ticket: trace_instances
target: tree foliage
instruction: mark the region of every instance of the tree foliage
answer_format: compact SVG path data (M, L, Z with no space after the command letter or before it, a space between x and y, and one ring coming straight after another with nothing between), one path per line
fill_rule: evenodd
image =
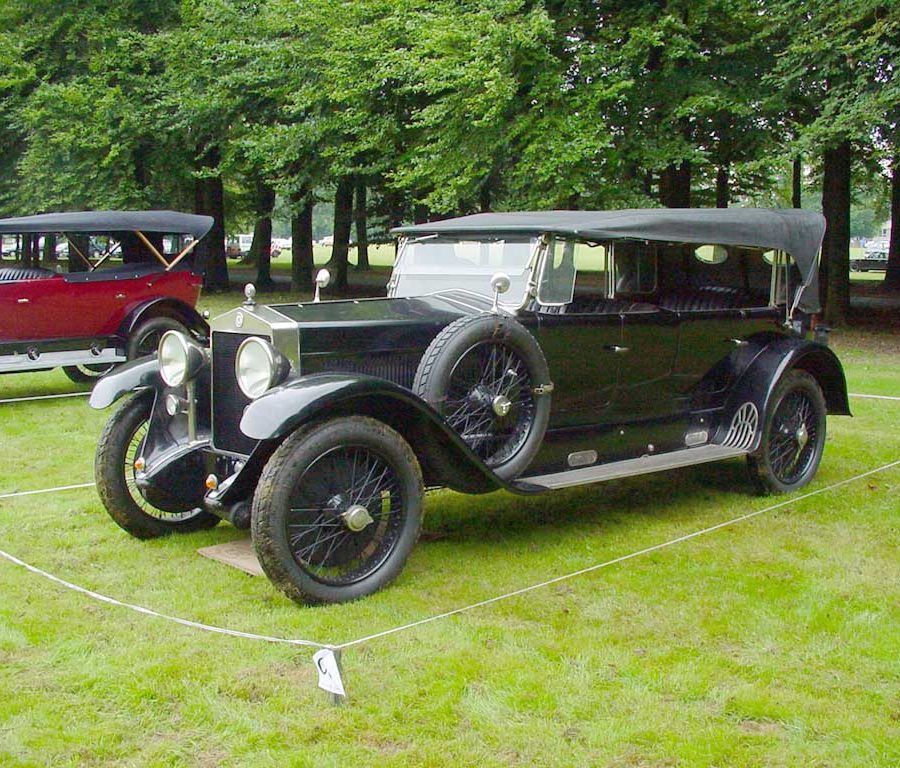
M897 6L873 0L657 0L640 3L629 0L237 0L5 0L0 15L0 212L15 214L67 208L160 206L209 210L221 221L207 257L220 285L224 275L224 226L270 231L272 189L307 240L312 202L341 192L338 229L348 231L351 214L376 237L401 221L495 209L790 203L790 166L800 155L811 184L834 173L834 150L850 152L839 173L861 174L887 198L891 166L896 166L900 21ZM836 221L851 203L825 194L823 204ZM845 246L830 236L827 263L840 268ZM365 211L345 203L350 189L365 190ZM829 300L841 303L846 290L826 281ZM295 264L295 280L308 280L309 264Z

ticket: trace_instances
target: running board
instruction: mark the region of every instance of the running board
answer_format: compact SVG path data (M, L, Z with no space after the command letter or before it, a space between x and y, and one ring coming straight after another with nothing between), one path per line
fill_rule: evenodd
M684 449L652 456L646 454L642 457L539 476L522 478L520 482L545 489L554 489L622 478L721 460L747 454L747 449L708 444L697 448Z

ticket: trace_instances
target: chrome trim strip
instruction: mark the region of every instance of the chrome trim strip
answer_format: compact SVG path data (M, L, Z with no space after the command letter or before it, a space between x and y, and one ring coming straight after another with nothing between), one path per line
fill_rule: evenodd
M713 445L706 445L701 447L685 449L652 456L647 455L637 458L562 472L532 477L521 477L521 481L548 489L553 489L628 477L736 457L748 453L744 449Z

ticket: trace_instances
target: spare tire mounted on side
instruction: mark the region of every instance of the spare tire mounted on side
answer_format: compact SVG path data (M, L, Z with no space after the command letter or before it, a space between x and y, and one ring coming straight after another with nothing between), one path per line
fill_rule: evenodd
M412 390L436 409L474 452L500 477L510 480L522 473L532 461L540 447L549 420L552 385L546 360L537 342L527 329L511 317L491 314L464 317L450 324L432 341L419 364Z

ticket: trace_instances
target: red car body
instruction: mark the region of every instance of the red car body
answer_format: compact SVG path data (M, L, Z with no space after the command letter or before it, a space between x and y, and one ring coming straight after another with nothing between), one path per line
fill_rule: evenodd
M203 279L188 266L185 258L210 227L211 218L170 212L86 212L0 220L0 232L69 234L90 232L138 234L144 241L145 261L61 274L47 269L0 264L0 373L63 367L71 377L82 381L140 353L148 352L156 335L168 328L176 326L200 336L206 332L205 323L195 310ZM193 239L175 258L167 258L151 243L151 238L162 233L190 235Z

